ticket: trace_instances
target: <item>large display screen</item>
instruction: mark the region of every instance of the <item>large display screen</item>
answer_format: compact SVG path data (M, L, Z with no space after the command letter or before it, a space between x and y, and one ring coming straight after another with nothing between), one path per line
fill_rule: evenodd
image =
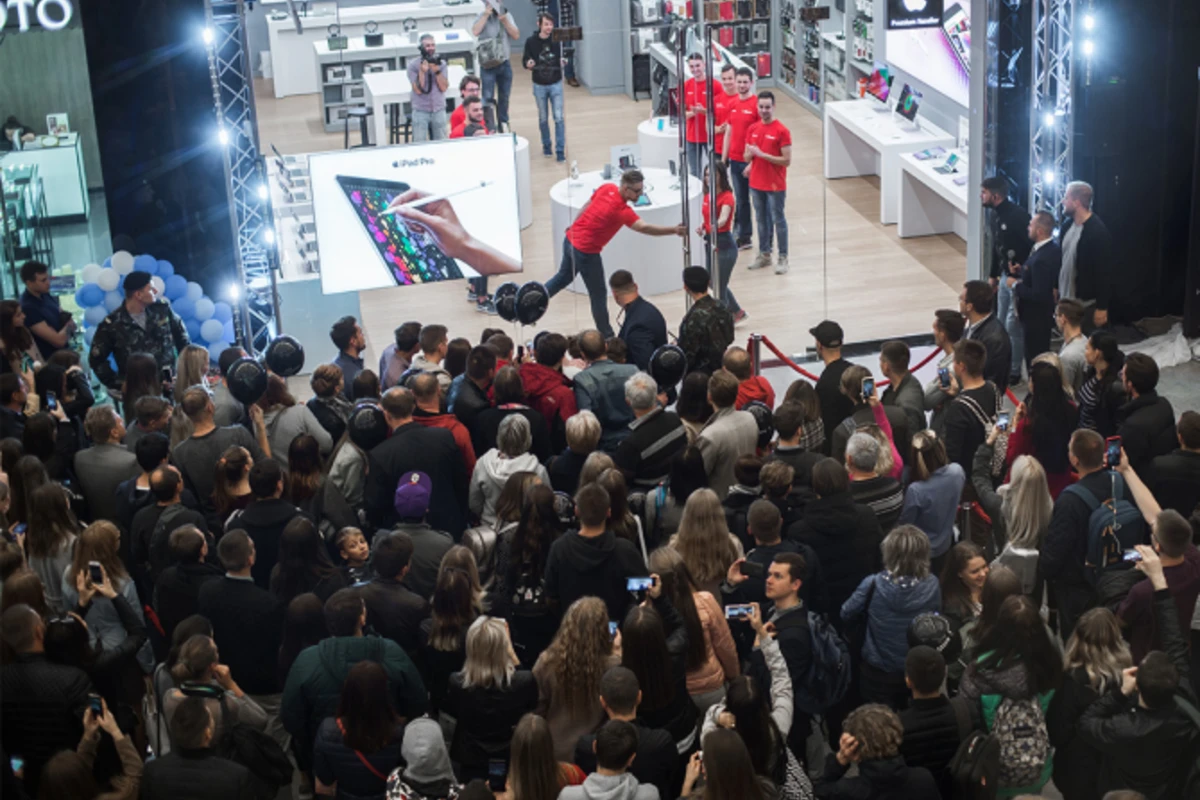
M886 58L895 68L912 76L929 87L963 106L969 105L970 65L970 26L969 7L964 0L958 2L948 2L943 13L940 27L909 30L889 30L886 35Z
M521 248L513 135L494 135L384 148L365 148L310 156L309 165L315 225L320 258L322 291L327 294L430 283L521 270Z

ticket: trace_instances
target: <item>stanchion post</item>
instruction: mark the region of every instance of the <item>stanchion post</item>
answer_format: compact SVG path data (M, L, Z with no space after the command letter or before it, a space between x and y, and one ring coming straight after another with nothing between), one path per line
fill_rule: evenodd
M712 70L713 54L713 26L706 24L704 60L706 80L705 91L705 100L707 111L705 115L709 172L709 179L704 189L709 199L709 212L707 220L709 228L709 234L706 244L706 251L711 283L714 289L713 295L719 303L723 301L723 297L717 253L717 244L718 230L717 179L716 170L713 166L716 160L715 145L715 118L714 75L710 74Z
M682 200L682 223L687 233L683 238L683 246L684 268L691 267L690 234L689 183L689 174L686 141L685 72L688 25L678 23L675 24L679 33L676 38L677 98L676 108L679 151L679 181Z
M761 374L761 352L763 335L755 333L751 335L751 353L753 374L757 376Z

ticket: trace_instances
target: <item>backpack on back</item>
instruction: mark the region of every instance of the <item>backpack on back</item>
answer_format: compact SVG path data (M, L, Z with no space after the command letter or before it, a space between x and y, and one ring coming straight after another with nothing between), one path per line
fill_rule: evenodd
M998 782L1000 787L1021 787L1035 784L1040 780L1046 761L1051 757L1051 747L1045 718L1039 698L1035 696L1023 700L1003 699L995 711L991 729L998 746L999 766Z
M807 618L800 613L787 614L775 623L777 631L782 628L807 626L810 634L812 658L804 686L793 686L796 708L811 716L823 712L844 698L849 688L852 672L849 647L839 634L823 617L812 612L804 612Z
M960 744L954 756L946 767L954 790L953 797L963 800L994 800L997 794L1000 768L1000 743L995 736L972 728L969 711L964 698L956 698L950 701L955 714L959 734Z
M1124 482L1118 473L1110 471L1112 482L1112 497L1103 503L1089 490L1077 483L1067 487L1064 491L1074 494L1087 504L1090 514L1088 522L1085 573L1094 586L1112 578L1105 573L1129 571L1133 565L1123 559L1125 551L1147 542L1147 529L1145 520L1139 509L1125 497Z

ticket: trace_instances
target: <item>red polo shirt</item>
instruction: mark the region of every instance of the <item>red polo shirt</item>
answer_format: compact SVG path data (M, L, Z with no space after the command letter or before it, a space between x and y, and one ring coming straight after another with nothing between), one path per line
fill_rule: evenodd
M685 111L695 106L701 106L707 108L706 83L712 83L715 101L719 103L719 96L724 95L723 87L717 82L710 79L705 82L699 82L694 78L689 78L684 85L684 99ZM697 113L686 121L686 141L693 143L707 142L707 114Z
M465 104L460 103L451 114L449 122L449 125L452 130L456 127L464 124L466 119Z
M567 239L580 252L588 254L599 254L607 243L615 236L622 226L631 226L639 221L639 217L621 195L617 184L606 183L596 190L586 208L568 229L566 235Z
M749 128L746 135L746 145L757 145L764 153L773 156L781 156L782 148L792 144L790 132L781 122L775 120L768 124L761 122L756 123ZM754 158L751 163L750 180L750 189L762 191L785 191L787 184L787 167L770 163L761 158Z
M753 94L744 100L738 95L729 98L727 105L726 120L729 124L731 140L729 150L729 158L733 161L745 162L744 152L746 133L751 126L760 121L758 110L758 97Z

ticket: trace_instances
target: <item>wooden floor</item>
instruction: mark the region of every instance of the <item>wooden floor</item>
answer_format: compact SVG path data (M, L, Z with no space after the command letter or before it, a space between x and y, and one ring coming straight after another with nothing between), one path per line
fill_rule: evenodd
M966 243L952 235L900 240L895 227L880 225L877 177L825 180L822 176L822 127L818 118L780 94L779 117L792 131L794 144L787 202L791 272L779 277L770 270L746 271L756 251L743 251L731 283L733 291L752 319L738 331L739 340L753 332L763 333L788 353L813 345L807 330L825 317L840 321L850 342L929 332L934 309L954 306L965 274ZM500 319L479 314L465 300L465 284L456 282L417 287L368 291L360 294L364 328L369 341L368 364L391 341L393 328L409 319L447 324L452 335L476 341L483 327L504 327ZM577 160L581 171L599 168L608 161L610 146L637 142L636 125L650 114L649 102L634 102L624 95L592 96L584 89L566 88L567 161ZM548 193L551 186L566 176L567 166L541 156L536 110L527 72L516 65L510 115L513 129L531 140L534 224L522 232L524 279L546 280L555 271ZM342 135L323 133L315 95L274 99L270 81L258 79L255 86L261 146L273 143L284 155L342 148ZM587 298L566 291L555 298L539 327L569 333L593 326ZM682 291L652 298L674 331L685 311ZM679 272L681 261L661 268ZM610 311L615 322L617 308L610 298Z

